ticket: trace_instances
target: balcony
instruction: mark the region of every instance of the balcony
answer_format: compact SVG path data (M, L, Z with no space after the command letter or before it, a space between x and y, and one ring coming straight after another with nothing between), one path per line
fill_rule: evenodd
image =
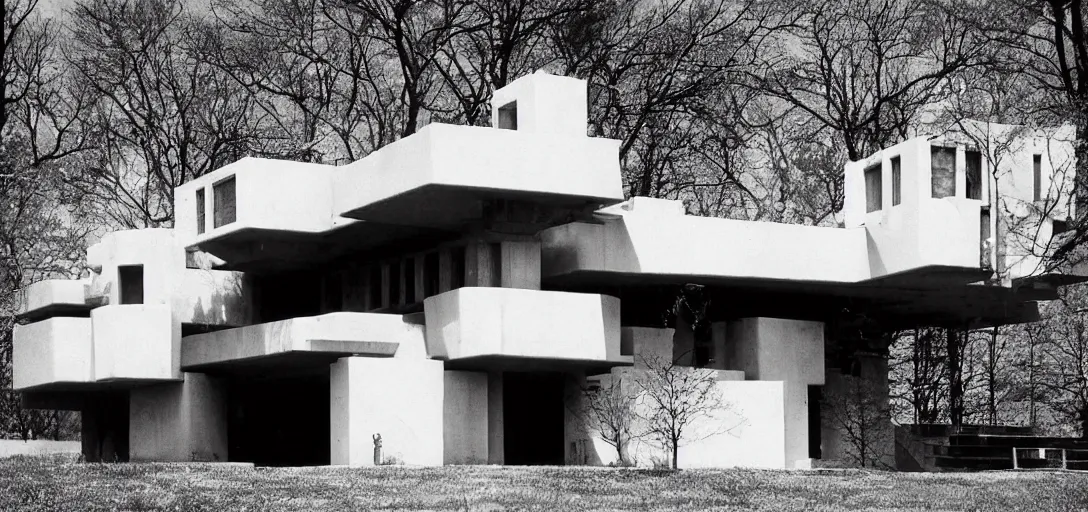
M458 360L470 364L472 358L525 359L577 362L603 366L630 365L632 357L621 355L620 302L617 298L602 295L503 288L480 288L466 287L427 298L424 305L427 322L427 352L430 357L448 360L447 366Z
M618 159L618 140L478 127L431 124L410 137L402 139L357 162L340 168L336 176L335 209L340 215L361 220L450 230L482 215L481 200L500 198L546 205L550 208L584 209L587 205L612 204L623 200Z
M87 283L81 280L47 280L32 284L23 290L22 302L18 312L20 318L33 321L39 319L62 315L84 315L90 308L85 302L85 290Z
M247 367L327 365L339 358L354 355L366 355L376 357L425 357L422 326L405 321L401 315L369 313L351 313L343 312L253 325L184 337L181 343L181 366L185 371L232 370Z
M94 380L92 331L90 318L56 317L25 325L16 325L13 334L13 390L46 387L61 387L68 384L90 382Z
M96 381L127 380L166 380L177 379L181 376L177 369L177 352L174 340L175 335L169 306L164 304L105 305L91 311L91 323L93 335L94 376Z

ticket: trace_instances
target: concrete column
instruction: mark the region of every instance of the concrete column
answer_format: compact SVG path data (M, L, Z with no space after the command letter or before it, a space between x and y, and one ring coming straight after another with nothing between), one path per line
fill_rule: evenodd
M444 420L444 364L440 361L419 359L346 357L332 364L330 370L330 464L357 466L373 465L373 434L380 434L382 438L384 461L414 465L439 466L444 460L443 424Z
M444 420L443 424L444 464L486 464L488 460L488 374L479 372L447 371L444 374Z
M131 391L129 414L130 419L129 438L130 459L134 461L227 461L227 410L225 389L220 380L200 373L185 373L183 382L135 388Z
M677 315L675 332L673 340L673 349L672 357L674 362L680 366L692 366L694 361L695 343L695 337L693 327L685 321L682 315Z
M727 363L731 368L744 371L746 380L782 381L784 390L785 438L785 467L790 468L811 463L808 454L808 385L824 385L824 328L823 323L769 318L744 318L727 324Z
M488 464L504 464L505 459L504 454L503 390L503 377L502 372L495 371L488 373L487 414L488 422Z
M727 322L713 322L711 326L711 363L708 367L718 370L733 370L728 366Z
M505 288L517 288L539 290L541 277L541 244L538 240L531 241L502 241L501 246L501 286Z

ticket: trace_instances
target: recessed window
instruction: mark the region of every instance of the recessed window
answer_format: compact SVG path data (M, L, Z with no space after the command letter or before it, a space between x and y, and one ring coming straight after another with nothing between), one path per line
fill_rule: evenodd
M402 277L401 262L398 260L389 264L389 305L392 306L401 304Z
M864 174L866 197L866 209L867 213L877 211L882 208L882 170L880 164L876 164L865 169Z
M205 209L205 188L199 188L196 192L196 212L197 234L203 234L206 228Z
M382 307L382 294L383 290L382 279L382 269L381 265L374 265L369 269L368 288L368 309L378 309Z
M214 227L217 228L232 223L236 221L236 180L233 176L214 185L213 188Z
M949 147L935 147L931 148L931 194L933 198L955 197L956 193L955 180L955 159L956 152L955 148Z
M898 155L891 158L890 162L891 166L892 182L892 206L899 205L901 202L901 189L902 185L901 168L901 159Z
M455 247L450 250L451 264L451 290L457 289L465 286L467 266L466 263L466 247Z
M517 116L517 102L513 101L499 108L498 113L498 128L503 129L516 130L518 129Z
M1042 190L1041 175L1042 171L1041 166L1041 155L1035 154L1037 155L1033 155L1033 201L1039 201L1042 197Z
M415 294L416 274L416 263L415 258L409 257L405 259L403 266L404 284L405 304L413 304L416 300Z
M432 252L424 256L424 298L438 294L440 285L440 257L438 252Z
M118 285L120 292L120 304L144 304L144 274L142 265L127 265L125 266L118 266Z
M970 150L965 152L965 166L966 190L967 198L980 200L982 197L982 159L981 152L976 150Z

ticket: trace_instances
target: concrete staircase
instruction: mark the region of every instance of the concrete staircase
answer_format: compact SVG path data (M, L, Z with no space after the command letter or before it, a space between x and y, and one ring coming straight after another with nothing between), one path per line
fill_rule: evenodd
M968 425L955 428L949 425L901 425L896 427L896 466L903 471L969 471L1013 469L1013 447L1018 448L1018 466L1025 469L1061 466L1061 450L1029 450L1043 448L1082 450L1066 452L1068 469L1088 469L1088 441L1077 438L1061 438L1034 436L1031 427L1011 426Z

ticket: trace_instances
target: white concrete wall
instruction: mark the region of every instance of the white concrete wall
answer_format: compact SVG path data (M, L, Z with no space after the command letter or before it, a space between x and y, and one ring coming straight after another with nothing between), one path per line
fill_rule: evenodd
M488 374L479 372L445 371L444 375L443 432L445 464L488 464Z
M56 317L25 325L15 325L13 335L13 363L12 367L13 389L18 390L51 383L90 382L94 380L93 348L91 318Z
M184 247L193 246L201 242L241 230L254 228L305 233L323 232L354 221L347 219L337 219L332 210L333 201L332 178L336 166L300 162L247 157L175 188L175 228ZM214 228L214 184L234 176L236 183L236 222ZM205 233L198 236L196 222L196 192L202 188L205 194Z
M625 211L613 207L610 211L623 213L601 224L573 223L548 229L540 233L543 246L542 275L550 277L582 271L595 271L687 276L705 276L843 282L855 282L869 278L865 231L700 217L676 214L663 216L657 207L641 213L637 204L633 210Z
M336 465L365 466L373 464L373 434L381 433L385 460L395 459L409 465L438 466L444 462L444 376L443 363L439 361L383 358L347 357L331 365L330 385L331 415L331 464Z
M228 461L227 426L227 397L222 383L213 377L197 373L185 373L183 383L168 383L135 388L130 392L129 455L132 461Z
M52 279L36 282L21 290L17 314L24 314L52 306L85 306L85 287L88 283L82 280Z
M819 322L765 318L747 318L729 322L726 326L729 343L726 368L744 371L747 380L783 381L785 425L785 467L791 468L800 461L808 461L808 385L824 385L824 325Z
M27 440L29 441L16 440L0 440L0 458L24 455L32 456L54 454L81 454L81 441Z
M570 136L585 136L587 132L587 115L588 109L586 80L553 75L538 71L530 75L523 76L494 91L491 101L492 111L492 127L498 127L498 109L513 101L517 101L517 130L537 134L552 134Z
M180 378L179 362L180 358L180 347L173 341L171 310L166 304L145 304L141 305L113 305L96 308L91 312L91 323L93 332L94 372L95 380L128 379L156 379L167 380Z
M443 359L454 359L490 355L600 361L631 362L629 357L620 355L620 300L614 297L591 294L500 288L465 287L427 298L423 305L427 317L426 338L429 357Z
M1052 220L1066 220L1073 212L1075 169L1072 127L1036 130L1010 125L991 124L967 121L956 131L935 138L917 137L846 165L844 213L847 227L866 226L871 236L870 254L874 277L926 265L979 266L979 207L992 204L990 233L999 247L991 247L991 260L1000 251L1005 254L1004 278L1011 279L1042 274L1042 256L1051 252ZM934 144L957 147L956 166L956 198L932 199L930 147ZM966 199L965 147L975 148L983 154L982 199ZM882 166L883 209L866 213L864 168L877 163ZM891 159L898 155L902 162L902 205L892 206ZM1033 201L1033 157L1041 155L1042 201ZM999 218L1010 229L997 241Z
M688 438L681 442L678 452L678 467L683 468L716 468L737 467L774 468L793 467L784 465L785 447L783 440L785 434L783 382L731 380L737 375L730 372L722 372L723 379L717 383L722 407L708 415L700 417L687 428ZM649 410L644 400L636 399L636 417L632 431L640 435L632 439L625 451L628 461L642 467L671 463L671 454L662 441L644 435L645 427L643 418ZM596 432L583 433L588 442L590 464L610 465L619 461L615 448L602 440ZM632 379L642 371L637 368L616 368L608 375L593 377L604 381L621 376L637 395ZM568 436L575 432L585 432L568 424Z
M383 355L390 349L395 358L422 359L426 357L423 325L405 322L402 315L373 313L340 312L253 325L188 336L182 342L181 365L185 367L220 362L235 361L295 351L312 351L311 340L330 340L371 343L375 352Z
M623 197L618 157L618 140L496 129L485 127L458 126L433 123L422 128L417 133L386 146L354 163L339 167L334 178L335 211L340 214L393 198L403 193L429 186L440 186L468 191L483 189L487 190L620 201Z

